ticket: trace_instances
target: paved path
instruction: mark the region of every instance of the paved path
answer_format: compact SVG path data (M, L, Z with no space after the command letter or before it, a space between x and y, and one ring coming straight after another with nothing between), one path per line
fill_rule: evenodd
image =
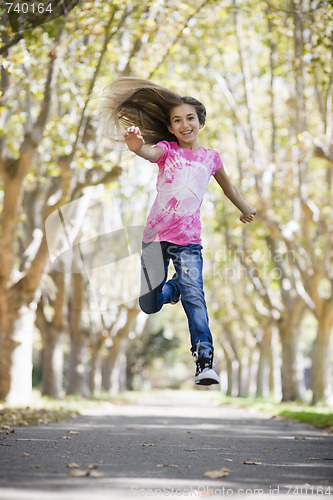
M143 396L139 404L117 405L101 405L100 409L71 422L17 428L13 434L0 433L0 500L108 500L122 498L151 497L156 498L166 496L177 498L207 497L266 498L279 495L290 499L300 495L304 498L333 498L333 435L309 426L275 419L246 410L216 405L216 392L199 390L187 392L167 391ZM67 474L77 469L66 467L74 462L89 475L84 477L72 477ZM223 477L211 478L204 475L209 470L227 474ZM104 473L101 477L92 477L97 472ZM98 467L88 469L89 465Z

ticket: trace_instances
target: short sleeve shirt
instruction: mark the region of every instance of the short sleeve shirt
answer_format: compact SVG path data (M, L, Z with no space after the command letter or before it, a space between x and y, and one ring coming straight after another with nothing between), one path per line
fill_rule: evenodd
M176 142L161 141L155 145L163 149L163 153L157 163L159 170L156 187L157 195L149 214L143 234L143 241L147 243L155 241L166 241L181 245L202 243L201 236L200 209L211 175L215 174L222 166L222 161L218 151L201 147L197 151L179 147Z

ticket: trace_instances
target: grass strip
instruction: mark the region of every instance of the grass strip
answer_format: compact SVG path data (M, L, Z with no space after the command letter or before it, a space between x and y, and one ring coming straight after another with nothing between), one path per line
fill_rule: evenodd
M330 432L333 432L333 408L326 405L315 405L317 406L306 405L302 402L277 402L269 398L265 399L261 398L247 398L222 396L221 401L222 404L231 404L243 408L249 408L267 413L268 413L273 417L279 417L303 423L309 424L316 427L324 428Z

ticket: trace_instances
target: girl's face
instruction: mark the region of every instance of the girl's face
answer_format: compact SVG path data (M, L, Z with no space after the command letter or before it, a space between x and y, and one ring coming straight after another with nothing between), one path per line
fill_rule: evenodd
M199 121L195 107L189 104L184 103L172 109L170 115L170 124L168 128L171 133L174 134L177 139L179 146L185 148L195 150L199 148L198 141L198 132L203 126Z

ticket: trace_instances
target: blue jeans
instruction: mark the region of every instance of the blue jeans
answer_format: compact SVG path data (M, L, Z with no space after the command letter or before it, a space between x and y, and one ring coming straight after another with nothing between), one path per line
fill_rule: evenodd
M165 303L169 303L181 296L181 302L187 317L189 327L192 353L196 351L199 342L198 356L210 357L213 353L213 341L209 326L209 322L203 288L202 267L203 267L202 246L198 244L178 245L167 242L153 242L151 243L143 243L141 261L141 290L139 302L141 308L145 313L150 314L158 312ZM166 281L170 259L172 259L176 274L171 280Z

